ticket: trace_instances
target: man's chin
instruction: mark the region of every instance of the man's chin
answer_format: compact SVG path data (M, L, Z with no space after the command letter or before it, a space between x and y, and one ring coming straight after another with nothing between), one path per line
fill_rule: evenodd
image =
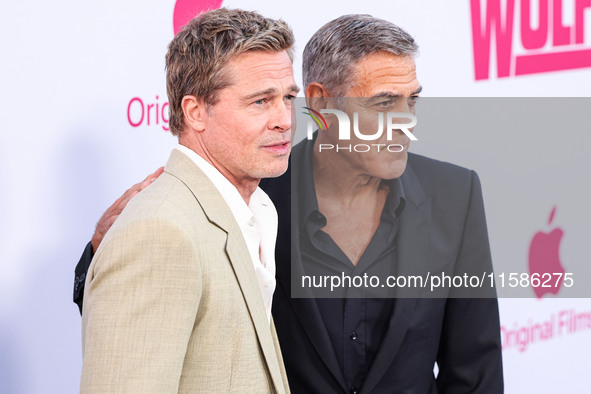
M285 166L279 169L266 177L271 178L273 178L278 177L284 174L287 170L288 166L286 164Z
M284 174L287 170L289 162L289 158L279 163L273 163L261 170L261 174L260 178L275 178L280 176Z
M404 160L399 160L391 164L388 168L383 170L383 176L381 176L382 179L386 179L386 180L399 178L404 172L406 169L407 165L407 161L406 159Z

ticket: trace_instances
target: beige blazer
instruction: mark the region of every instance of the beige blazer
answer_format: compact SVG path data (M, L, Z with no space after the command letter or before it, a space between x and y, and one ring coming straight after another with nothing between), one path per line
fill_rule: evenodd
M82 321L83 361L80 392L105 393L284 393L289 391L279 346L273 324L269 325L251 260L240 230L229 208L215 187L193 162L176 149L171 155L164 172L154 183L132 199L103 240L88 271Z

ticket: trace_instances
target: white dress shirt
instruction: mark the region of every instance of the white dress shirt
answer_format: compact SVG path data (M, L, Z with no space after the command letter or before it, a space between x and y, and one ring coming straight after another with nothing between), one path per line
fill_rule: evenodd
M249 252L260 289L268 320L270 321L273 294L276 286L275 273L275 264L274 255L278 224L277 212L274 205L266 193L258 187L251 196L248 206L236 187L213 166L194 151L182 145L178 145L176 149L190 158L206 175L220 193L229 207L240 228Z

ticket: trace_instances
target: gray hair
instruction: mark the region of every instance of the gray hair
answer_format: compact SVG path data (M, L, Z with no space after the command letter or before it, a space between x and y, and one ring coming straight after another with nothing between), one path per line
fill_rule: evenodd
M353 14L342 16L326 24L317 31L308 42L303 53L303 78L304 86L308 86L312 82L322 83L335 96L343 96L354 83L352 69L356 63L366 56L375 52L384 51L400 56L415 56L418 51L418 46L412 37L404 30L392 23L366 14Z

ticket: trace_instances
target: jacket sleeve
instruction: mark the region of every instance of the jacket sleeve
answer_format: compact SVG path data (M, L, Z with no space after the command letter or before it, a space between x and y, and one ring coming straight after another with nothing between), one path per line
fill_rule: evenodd
M75 269L75 276L73 292L73 302L77 304L79 308L81 315L82 313L84 291L86 275L94 254L91 242L89 242L86 247Z
M159 219L149 219L129 223L110 230L100 246L87 274L82 320L83 360L80 393L106 392L177 393L189 341L195 324L202 288L200 265L194 243L185 232L169 220Z
M460 293L447 300L440 344L437 360L439 371L437 379L438 393L503 393L503 379L499 312L495 289L489 287L486 293ZM456 263L456 274L466 273L481 277L483 273L489 274L493 271L480 181L476 173L472 171L471 182L471 195L464 226L462 240Z

